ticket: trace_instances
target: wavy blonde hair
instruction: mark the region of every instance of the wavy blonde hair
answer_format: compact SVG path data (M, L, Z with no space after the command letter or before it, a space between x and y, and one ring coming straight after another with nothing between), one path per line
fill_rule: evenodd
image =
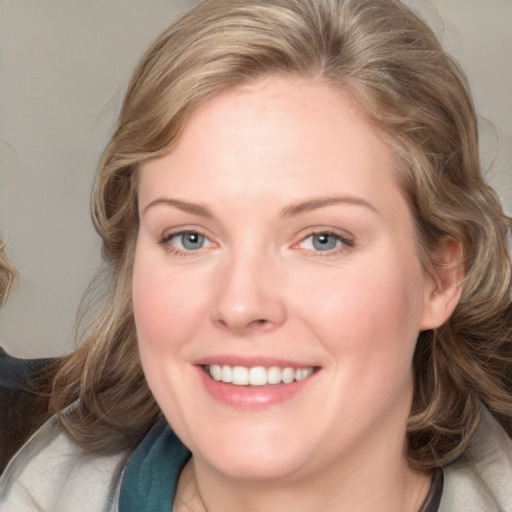
M219 91L270 74L317 77L346 92L377 129L385 133L396 156L400 182L417 225L418 251L426 270L434 274L439 265L435 258L438 241L447 235L462 243L466 271L462 297L452 317L441 328L420 333L414 360L415 392L408 430L408 455L414 468L429 469L450 462L460 455L471 440L482 413L483 402L510 431L512 412L512 345L511 266L506 243L510 225L494 192L484 182L480 170L476 118L465 77L454 61L444 52L430 28L398 0L206 0L163 33L142 58L131 79L115 131L100 163L92 196L92 219L103 241L104 271L85 305L78 336L80 343L75 351L65 359L55 380L52 404L69 434L85 448L105 452L136 445L161 414L145 381L138 354L131 300L131 274L134 245L138 227L137 200L138 169L141 163L169 152L179 137L193 109ZM77 399L76 407L63 414L62 409Z

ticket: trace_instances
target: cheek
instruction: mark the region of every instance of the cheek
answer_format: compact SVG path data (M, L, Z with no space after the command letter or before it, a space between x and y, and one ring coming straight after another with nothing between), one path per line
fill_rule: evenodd
M325 282L325 287L311 282L308 293L301 294L306 298L302 307L316 331L323 333L320 337L328 347L330 352L341 358L350 358L355 366L364 366L374 362L382 366L385 361L388 368L409 365L418 333L422 309L421 279L417 272L405 273L401 267L392 265L373 269L369 264L360 270L354 268L342 273L339 277Z
M151 344L157 344L166 331L166 325L168 321L168 316L167 312L173 309L165 292L165 288L154 273L145 271L144 266L140 264L136 261L134 268L132 296L135 322L139 341L142 345Z
M179 363L186 357L187 343L197 328L197 310L189 306L194 295L183 282L166 273L164 269L149 258L135 258L132 285L133 308L141 363L149 386L155 398L168 419L174 421L180 417L180 398L184 393L182 384L185 378L185 366Z
M172 350L180 340L186 337L186 331L196 324L194 320L198 310L190 305L195 302L198 307L199 303L194 301L200 296L178 276L174 276L167 272L160 270L158 266L137 257L134 264L132 296L135 322L141 351L146 346L161 350Z

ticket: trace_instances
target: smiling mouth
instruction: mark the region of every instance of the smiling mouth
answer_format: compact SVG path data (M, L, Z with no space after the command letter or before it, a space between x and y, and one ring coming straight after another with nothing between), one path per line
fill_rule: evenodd
M250 367L223 365L204 365L203 367L206 374L217 382L221 382L238 386L262 386L284 384L289 384L303 380L311 376L317 368L315 367L308 367L298 368L273 366L269 367L260 366Z

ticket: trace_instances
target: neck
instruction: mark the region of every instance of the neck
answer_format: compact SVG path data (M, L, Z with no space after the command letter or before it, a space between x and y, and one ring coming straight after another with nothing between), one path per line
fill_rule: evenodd
M399 464L389 464L384 468L375 464L375 460L353 467L349 470L342 468L326 468L322 471L304 478L290 478L277 481L247 481L228 478L211 471L196 460L192 459L184 470L180 478L175 505L176 512L238 512L242 509L246 512L266 512L270 510L294 510L294 512L311 512L319 510L326 512L395 512L399 510L410 512L419 512L428 493L431 479L429 475L412 471L403 456Z

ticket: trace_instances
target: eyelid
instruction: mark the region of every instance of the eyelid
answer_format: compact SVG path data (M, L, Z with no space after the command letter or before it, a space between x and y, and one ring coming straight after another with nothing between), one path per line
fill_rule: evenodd
M210 247L204 247L193 251L179 248L169 243L172 238L179 235L190 233L196 233L204 237L213 247L217 244L212 240L212 236L203 229L197 226L180 226L169 230L165 230L159 238L158 243L164 246L170 252L178 255L187 256L196 253L200 253L203 249L207 249Z
M176 228L172 228L164 231L160 238L161 241L167 241L174 236L181 234L192 233L197 233L203 236L209 240L211 237L203 229L198 227L181 226Z
M354 246L354 236L346 231L330 227L315 226L302 231L298 236L299 240L292 244L292 248L301 249L315 254L316 255L321 255L328 256L347 249ZM330 250L322 251L303 249L298 246L306 240L306 239L314 235L319 235L324 234L332 235L341 241L342 245L341 246Z

